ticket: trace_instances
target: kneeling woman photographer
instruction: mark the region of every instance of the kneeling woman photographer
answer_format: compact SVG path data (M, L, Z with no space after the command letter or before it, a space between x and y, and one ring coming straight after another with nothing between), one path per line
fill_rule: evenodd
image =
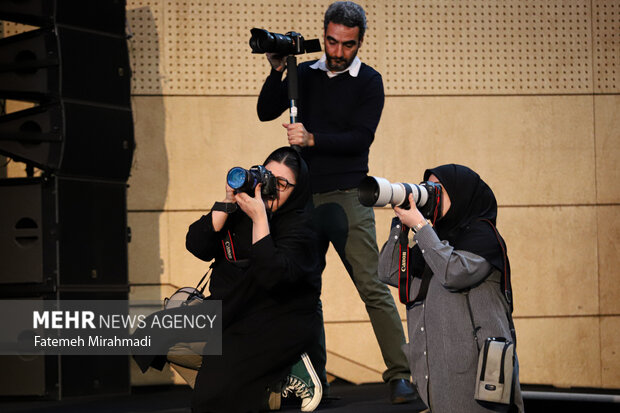
M181 372L190 385L195 378L191 412L246 412L279 407L280 385L287 378L283 388L302 397L302 411L312 411L321 399L320 384L307 356L300 357L321 329L317 309L321 282L311 223L311 193L307 166L299 154L289 146L276 149L265 161L263 166L276 177L277 194L265 200L261 195L261 184L257 184L252 194L240 192L235 194L227 183L224 203L216 203L209 213L190 225L186 238L186 248L204 262L214 260L208 299L222 300L222 355L204 355L193 365L184 364L183 355L178 360L169 356L171 366L198 369L198 375L189 378ZM308 379L302 383L287 376L294 364L298 379ZM147 363L138 361L144 371Z
M502 411L524 411L518 376L518 362L514 352L513 382L506 384L512 391L507 398L507 404L483 401L484 397L474 396L480 378L477 373L479 356L488 337L502 337L514 343L516 339L511 317L510 272L503 239L496 230L497 203L493 192L477 173L461 165L449 164L425 171L424 180L439 183L442 187L441 213L434 225L427 221L415 206L414 197L409 197L410 209L394 207L396 215L389 238L380 253L379 276L385 282L405 292L409 341L405 350L418 391L433 413ZM407 257L408 271L401 270L401 246L408 242L402 235L401 224L413 230L415 245L409 249Z

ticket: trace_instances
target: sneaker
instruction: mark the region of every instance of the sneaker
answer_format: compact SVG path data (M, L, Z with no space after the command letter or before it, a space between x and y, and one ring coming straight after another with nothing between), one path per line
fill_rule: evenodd
M301 412L310 412L315 410L318 406L322 397L322 387L318 377L307 354L303 353L300 360L292 367L291 371L287 377L282 392L282 396L285 397L290 393L300 398L302 402L301 407Z

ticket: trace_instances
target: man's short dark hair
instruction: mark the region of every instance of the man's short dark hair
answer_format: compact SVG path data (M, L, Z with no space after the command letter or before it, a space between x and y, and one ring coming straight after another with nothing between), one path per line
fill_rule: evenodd
M330 5L325 13L324 24L324 30L326 31L329 23L341 24L345 26L353 28L355 27L359 27L359 39L363 38L366 28L366 16L363 8L359 5L351 1L337 1Z

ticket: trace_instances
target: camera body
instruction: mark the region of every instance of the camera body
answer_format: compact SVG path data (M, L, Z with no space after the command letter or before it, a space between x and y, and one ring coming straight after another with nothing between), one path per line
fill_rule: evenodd
M301 34L292 31L284 34L273 33L263 29L254 28L250 30L251 36L249 43L253 53L275 53L282 56L295 55L321 51L320 41L317 39L305 40Z
M278 197L277 182L274 175L262 165L256 165L247 170L241 167L234 167L229 170L227 176L227 184L233 189L235 193L244 192L251 196L254 196L255 189L258 184L262 184L261 191L262 198L269 200L275 199Z
M410 207L408 198L409 194L413 194L414 201L418 209L425 218L433 220L437 219L440 215L442 199L442 186L437 183L429 181L423 182L419 184L403 183L390 183L387 179L378 177L368 176L362 180L358 188L358 199L362 205L372 207L382 207L388 204L406 209Z

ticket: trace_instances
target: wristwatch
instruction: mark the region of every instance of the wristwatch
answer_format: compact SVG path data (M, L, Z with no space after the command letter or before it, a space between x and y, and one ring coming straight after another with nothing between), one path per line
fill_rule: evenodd
M412 228L411 228L414 233L417 233L423 226L427 225L427 224L432 226L432 225L431 221L427 219L417 224L417 225Z
M211 209L211 211L220 211L229 214L236 211L237 209L237 205L236 203L224 202L215 202Z

